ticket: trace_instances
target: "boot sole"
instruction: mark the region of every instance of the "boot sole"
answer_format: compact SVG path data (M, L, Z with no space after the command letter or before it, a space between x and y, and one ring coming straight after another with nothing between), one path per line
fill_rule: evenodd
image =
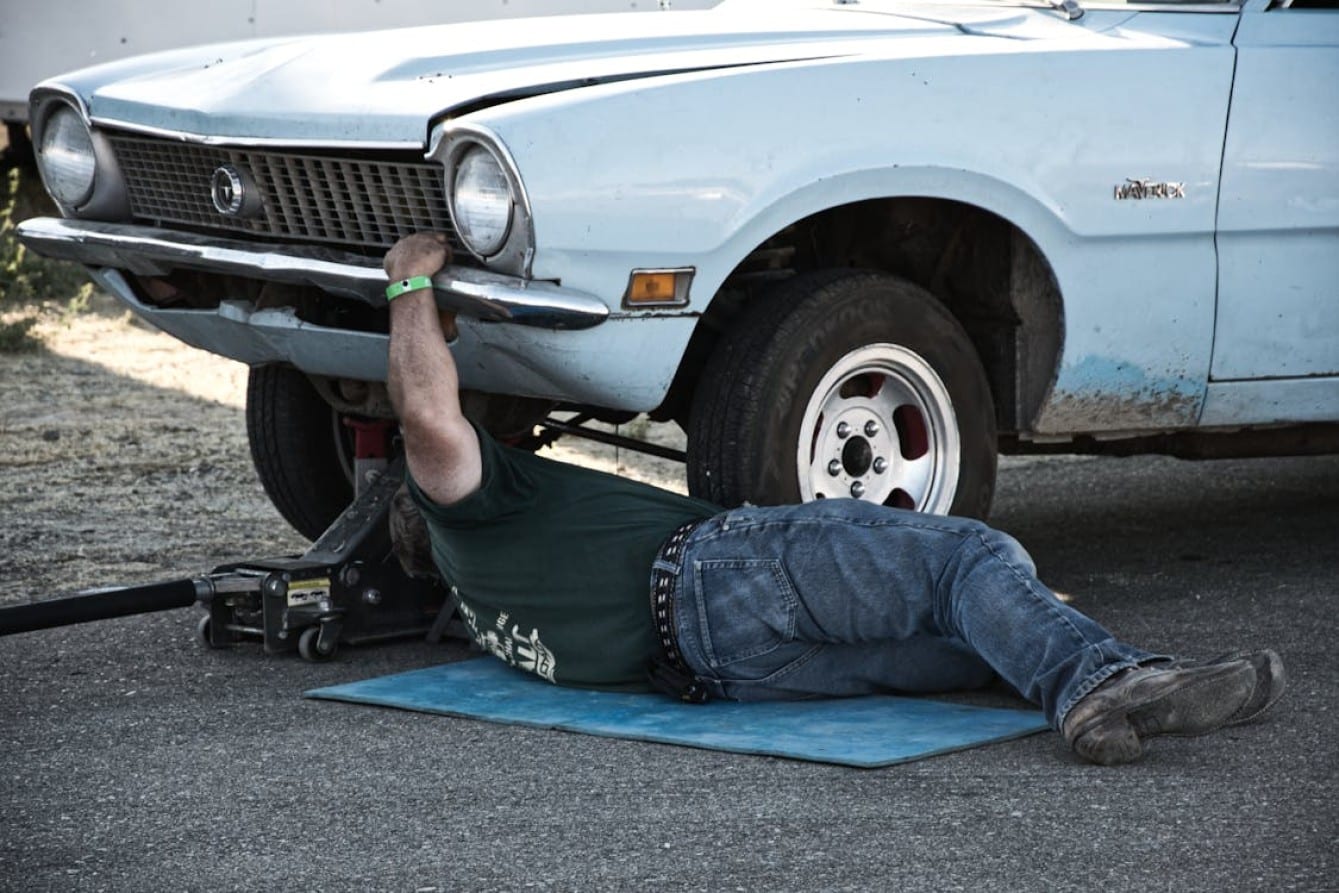
M1126 714L1129 722L1140 739L1164 735L1180 737L1195 737L1210 733L1229 724L1247 703L1254 688L1255 670L1248 662L1237 672L1182 686L1153 701L1140 705Z

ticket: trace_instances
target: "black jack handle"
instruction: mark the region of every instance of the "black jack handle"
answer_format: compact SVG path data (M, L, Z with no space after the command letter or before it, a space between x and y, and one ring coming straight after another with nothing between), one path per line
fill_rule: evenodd
M84 591L70 596L0 608L0 636L8 635L79 623L188 607L213 594L213 585L208 578L193 579L189 578L142 585Z

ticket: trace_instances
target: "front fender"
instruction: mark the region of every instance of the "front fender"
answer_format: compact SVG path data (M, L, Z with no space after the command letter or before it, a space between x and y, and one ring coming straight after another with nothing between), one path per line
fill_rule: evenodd
M471 118L495 131L515 156L534 206L536 249L534 273L600 296L617 308L630 268L695 266L691 309L700 313L739 262L768 237L801 218L848 202L899 196L936 197L973 204L1009 220L1033 240L1051 265L1062 290L1067 324L1060 371L1039 431L1140 429L1193 424L1207 379L1214 299L1213 219L1232 64L1229 38L1235 17L1154 15L1147 28L1098 33L1077 28L1066 41L1021 41L963 35L904 41L885 58L829 59L603 86L493 108ZM1185 183L1186 198L1159 202L1115 202L1112 188L1133 175ZM692 331L681 325L663 349L676 364ZM1198 40L1172 39L1149 28L1172 28L1199 27ZM1100 13L1084 19L1100 32Z

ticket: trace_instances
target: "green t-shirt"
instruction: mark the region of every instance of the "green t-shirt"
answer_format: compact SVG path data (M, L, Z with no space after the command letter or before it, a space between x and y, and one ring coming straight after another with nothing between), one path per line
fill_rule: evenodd
M649 593L651 564L664 539L682 522L710 517L721 510L714 505L604 473L558 462L502 445L480 431L483 474L481 489L449 507L433 503L410 479L410 489L427 522L436 566L460 599L464 620L478 644L508 663L559 684L592 688L646 690L646 664L656 648Z

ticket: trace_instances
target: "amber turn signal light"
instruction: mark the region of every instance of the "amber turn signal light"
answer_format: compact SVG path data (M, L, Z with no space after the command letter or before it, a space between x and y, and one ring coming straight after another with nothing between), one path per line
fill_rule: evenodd
M689 299L689 287L694 271L691 267L681 269L640 269L632 271L623 301L625 307L652 307L685 306Z

